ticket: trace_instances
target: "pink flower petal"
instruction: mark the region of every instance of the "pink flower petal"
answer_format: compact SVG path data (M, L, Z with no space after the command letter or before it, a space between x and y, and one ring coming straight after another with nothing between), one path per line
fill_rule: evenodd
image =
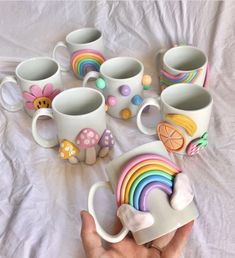
M52 100L53 100L55 96L59 94L61 91L59 89L55 89L50 96L47 96Z
M51 97L50 96L53 92L53 84L49 83L45 85L43 91L43 96L47 97Z
M23 93L23 97L27 100L33 102L34 101L36 97L28 92L24 91Z
M42 97L43 96L42 91L40 87L36 85L32 85L30 88L31 93L35 96L38 97Z
M35 108L32 102L26 102L25 105L28 109L32 110L36 109Z

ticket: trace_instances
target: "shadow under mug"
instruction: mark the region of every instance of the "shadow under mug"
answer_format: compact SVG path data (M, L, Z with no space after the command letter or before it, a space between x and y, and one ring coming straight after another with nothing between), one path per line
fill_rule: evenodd
M160 87L162 91L167 87L173 85L177 83L191 83L199 85L203 87L208 87L208 76L209 70L207 57L203 51L196 47L187 45L182 45L167 49L162 49L158 51L156 55L157 67L158 74L160 75Z
M18 64L15 71L15 77L9 76L4 78L0 85L0 98L2 106L7 110L13 112L19 111L24 107L26 112L32 117L35 111L41 108L50 108L53 100L55 96L63 90L61 79L61 76L59 64L53 59L48 57L35 57L26 60ZM20 88L23 98L18 101L17 103L13 104L8 103L3 92L4 88L8 87L9 82L21 87Z
M132 117L136 116L139 106L143 100L142 96L143 90L146 90L150 88L151 81L151 77L148 75L143 75L144 71L144 67L142 63L138 60L134 58L130 57L117 57L109 59L102 64L100 68L100 72L90 72L84 77L83 86L84 88L89 80L89 79L94 78L96 79L96 86L100 91L104 95L106 104L107 112L111 117L127 120Z
M68 159L74 164L74 158L70 160L73 156L80 161L84 161L90 165L95 163L98 152L101 147L97 145L106 128L106 119L104 98L102 94L96 90L88 88L72 88L64 91L57 95L52 102L52 109L39 109L34 115L32 122L32 133L36 142L43 147L48 148L53 147L60 144L60 149L59 151L62 159ZM44 139L38 131L37 124L38 119L43 116L46 116L53 119L55 122L57 130L57 135L51 139Z
M208 145L208 128L211 115L213 100L211 95L208 90L198 85L185 83L186 84L176 84L169 87L164 90L159 98L146 98L140 108L137 115L137 125L140 131L147 135L158 135L159 138L163 143L168 151L191 156L197 153ZM142 113L146 106L152 106L156 108L161 118L161 122L154 128L150 128L144 125L142 121Z
M65 41L59 41L54 48L53 53L53 58L57 59L57 53L60 48L65 48L69 52L70 56L70 65L62 65L62 71L69 71L71 68L76 78L82 79L90 71L99 71L101 65L105 60L103 40L101 31L95 28L83 28L70 32L66 37Z
M144 244L175 230L198 217L199 213L194 200L189 203L183 210L176 210L172 208L169 202L169 196L164 192L156 188L152 188L149 193L146 199L148 210L154 219L153 224L146 228L131 233L138 245ZM99 222L94 207L94 202L96 191L101 188L106 188L117 194L117 189L119 188L122 169L131 160L137 156L148 154L158 155L169 160L169 156L161 141L156 141L142 145L130 151L111 161L106 167L106 172L109 182L96 182L90 189L88 199L88 209L95 221L98 234L105 240L112 243L116 243L124 239L129 231L124 225L118 234L113 235L106 232ZM142 160L137 165L140 169L135 172L145 173L147 170L148 164L154 164L155 160ZM165 167L161 161L160 164L159 169ZM139 186L143 183L143 179L139 182ZM141 178L142 174L137 179ZM128 184L131 180L129 178Z

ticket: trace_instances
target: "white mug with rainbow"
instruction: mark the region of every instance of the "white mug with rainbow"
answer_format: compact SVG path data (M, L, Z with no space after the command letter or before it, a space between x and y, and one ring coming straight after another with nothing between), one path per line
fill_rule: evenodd
M157 65L158 71L161 65L160 74L160 87L162 91L167 87L177 83L192 83L208 88L208 60L206 55L203 51L196 47L188 45L181 45L168 49L162 49L157 52L156 57L157 61Z
M99 71L101 64L105 61L104 52L104 48L102 34L98 29L94 28L83 28L70 32L66 37L65 42L61 41L57 42L56 46L54 47L53 54L53 58L57 59L57 53L58 49L62 47L68 50L70 55L70 65L64 66L61 65L63 71L70 71L70 66L75 76L82 80L88 71Z
M94 218L96 224L96 228L99 235L108 242L115 243L120 241L131 231L137 244L141 245L151 241L161 236L173 231L198 217L199 213L192 197L182 209L176 209L172 207L172 196L174 195L173 188L174 181L178 174L183 174L180 170L169 158L168 154L163 145L160 141L156 141L138 147L124 154L110 162L106 168L106 172L109 182L98 182L91 187L88 198L88 209ZM115 194L116 198L117 206L119 206L117 214L119 216L120 209L128 207L131 212L125 214L129 219L129 229L126 223L125 216L120 219L123 225L122 229L117 235L112 235L106 232L101 226L96 215L93 202L96 190L102 187L108 188ZM144 227L135 230L130 229L134 222L138 218L141 223L145 220ZM169 200L171 197L171 205Z

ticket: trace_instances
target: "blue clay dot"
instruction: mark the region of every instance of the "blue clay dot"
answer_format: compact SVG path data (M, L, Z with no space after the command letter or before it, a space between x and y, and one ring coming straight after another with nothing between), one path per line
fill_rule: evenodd
M96 87L100 89L104 89L106 86L106 84L104 80L105 79L99 78L96 80Z
M131 92L131 90L129 86L127 85L123 85L119 87L119 91L122 96L129 96Z
M143 100L141 96L137 95L135 95L131 100L132 104L137 105L138 105L142 104Z

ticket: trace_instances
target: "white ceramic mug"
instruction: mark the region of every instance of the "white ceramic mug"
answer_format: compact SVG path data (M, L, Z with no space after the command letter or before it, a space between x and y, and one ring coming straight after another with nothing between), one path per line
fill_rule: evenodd
M156 188L152 188L149 192L146 201L148 208L148 216L152 217L151 225L143 229L132 232L132 234L137 244L144 244L170 232L173 231L198 217L198 210L193 200L185 207L181 210L176 210L172 208L169 202L169 196L164 192ZM130 151L111 161L106 168L106 172L109 182L98 182L91 187L88 198L88 209L95 221L98 234L104 239L109 242L114 243L121 241L127 234L129 230L122 222L123 227L118 234L114 235L109 234L101 227L94 208L94 200L96 191L100 188L104 187L110 189L114 194L118 192L118 185L120 184L121 170L126 167L126 163L140 155L148 153L158 156L158 155L169 160L169 157L163 145L160 141L155 141L138 147ZM147 163L158 168L164 170L164 163L156 159L152 160L139 160L137 165L141 170L142 175L148 170ZM137 210L133 209L134 213L130 218L133 222L137 218L139 213ZM140 186L144 179L142 180L138 183ZM144 214L146 215L146 211L141 213Z
M104 97L99 91L88 88L75 88L63 91L54 98L51 109L39 109L34 115L32 122L32 133L36 142L43 147L48 148L60 144L59 154L62 159L68 159L71 163L75 163L78 161L84 161L88 164L94 164L96 160L96 157L101 150L111 148L114 142L110 131L106 129L106 118ZM54 119L58 133L53 139L45 139L40 136L37 126L37 120L42 116L47 116Z
M166 148L169 152L175 152L181 154L187 154L191 156L198 153L202 149L206 147L208 143L208 129L211 113L213 101L209 91L198 85L184 83L186 84L176 84L165 89L162 93L159 99L151 98L145 99L137 114L137 126L142 133L149 135L154 135L157 133L159 138L164 144ZM149 128L145 126L141 120L143 110L147 106L153 106L157 108L162 120L158 125L157 128Z
M163 49L157 52L157 61L158 71L160 70L160 85L162 91L167 87L174 84L179 83L193 83L201 86L208 87L208 61L207 57L203 51L193 46L182 45L180 46L176 46L167 50ZM159 68L161 65L161 70Z
M108 60L103 63L100 68L100 72L89 72L85 77L83 83L84 88L87 84L88 80L92 78L96 78L96 87L102 92L105 97L106 103L107 113L113 117L122 119L126 120L136 115L139 107L143 100L142 95L144 89L149 89L151 82L151 78L148 74L144 76L144 67L142 63L138 60L134 58L130 57L116 57Z
M104 48L102 34L98 29L94 28L84 28L73 31L66 36L65 42L59 41L54 48L53 52L53 56L56 60L57 54L58 49L62 47L68 50L70 57L70 65L62 66L62 71L70 71L70 66L75 76L81 79L85 76L87 72L92 71L99 71L100 65L105 61Z
M21 110L24 106L26 112L32 117L34 113L37 109L44 108L51 108L51 103L54 98L59 92L63 90L61 79L61 76L59 64L53 59L48 57L35 57L24 61L17 65L15 72L15 77L9 76L4 78L0 85L0 98L2 106L7 110L13 112ZM23 100L19 100L19 102L14 104L9 104L6 99L3 93L4 88L10 83L13 83L20 87L23 96Z

